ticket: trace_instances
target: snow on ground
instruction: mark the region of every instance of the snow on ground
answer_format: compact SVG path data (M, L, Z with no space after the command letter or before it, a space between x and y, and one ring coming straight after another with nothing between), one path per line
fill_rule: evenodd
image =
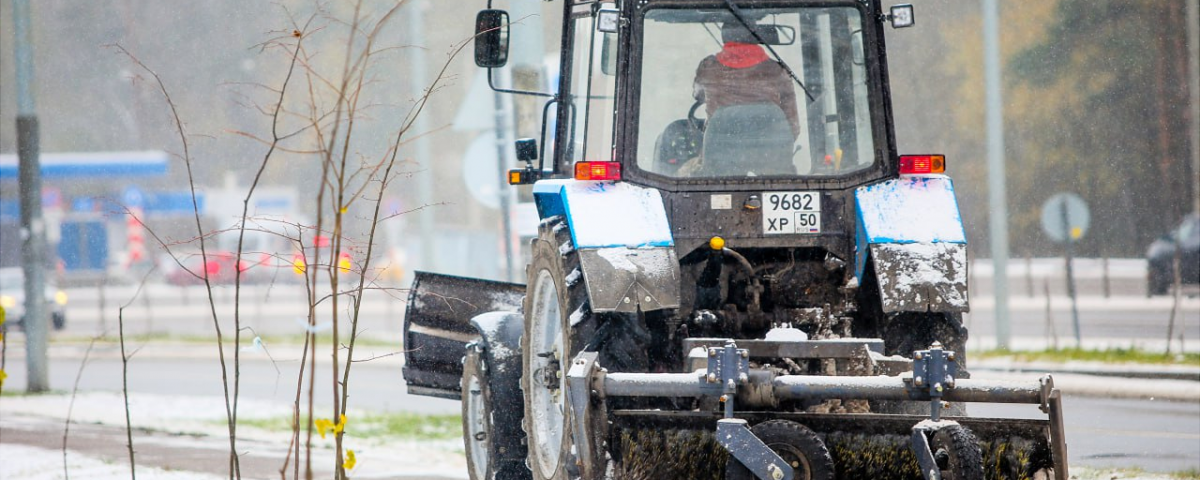
M68 478L63 472L63 457L61 451L7 443L0 443L0 478L8 480L56 480ZM67 456L67 466L69 478L93 480L122 480L130 478L131 473L127 464L110 463L88 456L72 453ZM136 471L138 478L149 480L220 480L225 476L202 474L196 472L172 471L143 466L139 466Z
M60 451L25 446L0 443L0 458L5 459L0 464L0 478L30 480L59 480L65 478L62 468L62 455ZM109 463L79 454L70 454L67 466L71 478L93 480L124 480L131 476L127 465ZM1078 480L1114 480L1118 479L1139 480L1167 480L1175 477L1165 474L1155 474L1116 470L1074 468L1071 477ZM147 480L218 480L226 477L218 475L199 474L195 472L172 471L142 466L137 469L138 477ZM355 475L356 478L369 478L363 475Z
M226 417L224 402L217 398L155 395L136 392L130 396L131 424L136 428L168 432L223 436L228 434L224 422ZM76 397L71 416L73 423L94 423L119 426L124 426L124 399L120 392L82 392ZM71 399L70 394L9 397L0 400L0 413L46 417L66 418ZM291 413L287 406L249 399L240 399L238 413L239 419L272 418L285 417ZM276 435L286 441L286 434Z
M1075 467L1069 469L1072 480L1176 480L1180 478L1193 478L1191 477L1180 477L1169 474L1144 472L1128 470L1114 469L1096 469Z
M221 398L162 395L137 393L130 396L131 423L135 429L134 443L153 442L182 448L211 448L215 439L227 438L224 403ZM427 476L441 478L467 478L461 439L439 440L397 438L355 437L353 419L368 412L351 410L348 415L345 447L356 450L358 463L353 473L355 478L387 478L399 476ZM6 439L0 446L0 479L36 480L61 478L62 451L28 447ZM73 424L97 424L123 428L125 424L123 396L118 392L80 392L76 397L71 415ZM0 418L35 417L65 419L71 399L70 394L0 397ZM238 445L243 454L276 455L290 443L291 433L285 430L266 430L243 424L237 433L240 440L250 440ZM129 478L128 466L108 464L83 452L71 451L71 478L92 479ZM239 401L239 422L260 419L281 419L291 415L290 407L279 403L244 398ZM138 476L148 478L210 478L193 472L179 473L143 468L139 465ZM324 459L333 446L332 436L324 440L314 435L314 446L324 452L314 454ZM142 429L160 432L186 434L165 438L140 435ZM224 466L214 466L218 472Z

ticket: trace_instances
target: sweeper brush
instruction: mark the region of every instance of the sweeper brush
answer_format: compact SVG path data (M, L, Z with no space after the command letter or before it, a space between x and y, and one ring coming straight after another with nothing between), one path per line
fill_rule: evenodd
M726 478L726 466L731 456L715 441L713 430L631 426L621 428L614 436L614 478L637 480L680 478L700 480L722 480ZM818 434L820 439L828 448L838 479L857 479L902 480L922 478L921 469L911 447L911 435L899 433L852 433L841 430ZM1003 435L996 438L978 438L981 455L983 478L990 480L1023 480L1046 479L1053 467L1049 446L1024 438Z
M955 374L946 359L951 353L937 348L915 352L914 370L909 375L860 377L747 375L749 350L738 349L732 340L724 347L708 349L708 367L693 374L625 374L592 371L589 383L579 379L589 377L590 356L582 353L568 375L569 385L588 385L590 408L575 408L576 418L587 419L608 401L616 402L618 397L650 397L665 395L717 399L723 408L706 411L610 410L611 431L607 433L615 478L709 478L714 479L777 478L826 478L911 479L915 478L1028 479L1066 478L1065 443L1061 426L1061 399L1049 376L1031 384L963 379L930 385L922 378L931 374L947 380ZM829 414L755 409L801 399L826 400L836 397L925 400L930 412L928 416L872 413ZM1047 415L1047 420L942 417L939 413L947 399L957 402L1027 403L1039 405ZM758 398L732 391L757 391ZM765 476L749 467L757 462ZM741 401L745 409L735 409L733 403Z

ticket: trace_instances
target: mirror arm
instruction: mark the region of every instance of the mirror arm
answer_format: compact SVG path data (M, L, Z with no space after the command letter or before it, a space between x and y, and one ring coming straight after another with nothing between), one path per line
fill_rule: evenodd
M559 99L555 97L545 103L542 114L542 121L540 131L540 140L538 162L538 176L543 175L544 169L546 142L546 128L548 124L549 112L551 105L558 103Z
M494 92L534 96L538 97L551 98L555 100L558 99L557 95L549 93L533 91L520 90L500 88L494 85L493 76L493 68L488 68L488 85Z

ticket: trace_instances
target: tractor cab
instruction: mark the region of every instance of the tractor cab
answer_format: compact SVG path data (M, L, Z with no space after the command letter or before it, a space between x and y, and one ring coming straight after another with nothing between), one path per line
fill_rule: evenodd
M892 18L872 2L763 2L683 1L601 2L568 1L547 3L543 10L563 7L563 37L557 93L515 92L548 95L547 112L556 128L542 135L539 161L524 156L529 163L513 180L517 183L573 176L577 170L589 179L618 179L667 191L737 190L740 183L824 187L860 184L896 174L896 157L887 96L882 18ZM480 66L495 68L507 63L509 29L526 28L522 21L511 25L505 11L487 10L479 14L476 59Z

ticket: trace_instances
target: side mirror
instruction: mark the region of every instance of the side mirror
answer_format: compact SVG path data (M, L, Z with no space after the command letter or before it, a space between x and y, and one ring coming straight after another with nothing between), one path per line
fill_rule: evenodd
M509 26L508 15L506 11L494 9L486 9L479 12L476 18L475 53L475 62L477 66L487 68L503 67L507 63L509 42Z

